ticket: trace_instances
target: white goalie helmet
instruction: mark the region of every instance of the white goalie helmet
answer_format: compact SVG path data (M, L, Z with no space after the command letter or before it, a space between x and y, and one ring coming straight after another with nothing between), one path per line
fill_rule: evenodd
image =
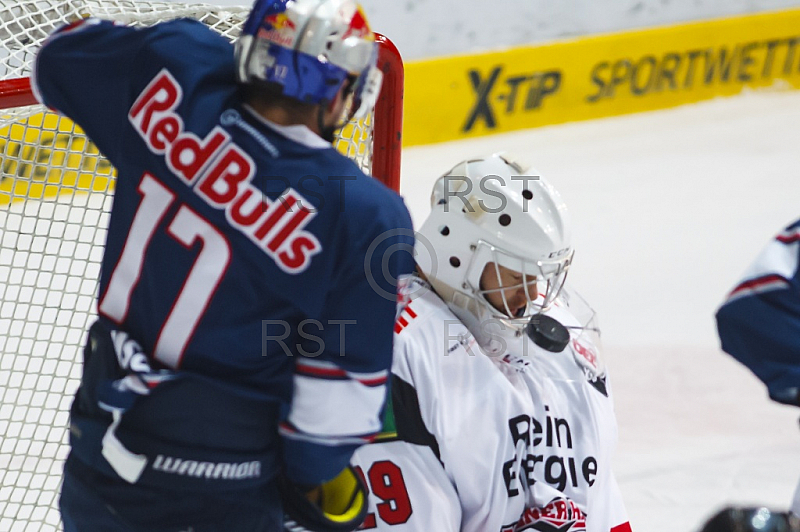
M432 212L419 230L415 251L418 266L433 288L484 346L486 341L478 331L492 331L484 326L489 319L497 320L495 329L508 329L517 334L523 330L532 315L547 309L561 292L573 255L570 239L570 223L566 207L558 192L534 170L524 168L508 154L500 153L485 157L463 161L437 180L432 193ZM489 288L480 284L486 269L501 279L501 270L513 272L514 284L502 283L499 288ZM507 293L524 291L524 303L511 305Z

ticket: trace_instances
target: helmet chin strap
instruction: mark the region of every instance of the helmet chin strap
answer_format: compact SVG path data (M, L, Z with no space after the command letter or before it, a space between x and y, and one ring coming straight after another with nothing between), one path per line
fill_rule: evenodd
M332 102L323 100L320 104L317 116L318 128L320 132L320 136L327 141L332 143L336 132L345 126L353 117L352 101L353 93L353 88L355 85L355 78L349 77L342 86L337 94L336 98L342 98L344 104L340 115L332 126L326 126L324 122L325 114L327 106Z
M474 302L454 301L447 304L450 309L471 332L483 354L492 357L504 354L508 347L508 343L514 341L515 332L499 320L493 320L491 312ZM466 302L466 306L459 305Z
M317 118L318 127L320 136L327 141L332 143L335 137L335 133L346 125L349 120L341 116L332 126L325 126L325 119L326 107L330 102L323 101L318 109ZM341 113L344 114L346 110Z
M336 125L330 126L325 126L325 114L328 103L329 102L323 101L321 105L318 107L317 118L319 133L322 138L328 142L332 143L335 136L335 132L340 128Z
M506 351L508 341L513 341L516 332L498 320L492 320L492 313L485 307L477 302L475 298L458 291L447 285L435 279L427 279L438 295L444 300L448 307L467 328L475 339L481 351L488 356L497 356L502 354Z

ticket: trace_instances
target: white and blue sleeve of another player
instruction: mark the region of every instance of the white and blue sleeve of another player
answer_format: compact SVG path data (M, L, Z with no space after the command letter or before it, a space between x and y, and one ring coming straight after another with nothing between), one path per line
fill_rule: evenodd
M798 393L800 389L800 276L797 271L800 260L800 220L788 227L774 238L766 247L751 266L740 283L734 288L716 315L718 330L722 349L746 366L767 385L770 398L783 403L798 404Z
M397 197L397 203L387 204L383 220L373 225L351 249L351 255L332 282L333 290L328 294L322 323L308 323L305 332L318 338L302 347L307 356L296 357L293 396L290 410L280 429L284 442L284 457L288 476L298 484L314 485L331 478L348 464L353 452L362 445L371 441L380 430L392 357L393 330L397 306L396 285L388 281L412 273L413 259L410 252L397 251L399 246L409 250L414 249L410 218ZM398 229L404 234L386 235Z

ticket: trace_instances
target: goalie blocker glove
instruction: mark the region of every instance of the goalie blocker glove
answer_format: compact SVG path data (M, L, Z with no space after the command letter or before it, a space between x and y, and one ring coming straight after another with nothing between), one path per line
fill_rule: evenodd
M283 474L280 479L280 488L284 509L284 528L286 532L347 532L355 530L362 524L367 512L367 490L361 478L352 467L348 466L335 478L316 487L304 487L293 483ZM308 493L315 489L319 489L319 499L316 503L309 498Z

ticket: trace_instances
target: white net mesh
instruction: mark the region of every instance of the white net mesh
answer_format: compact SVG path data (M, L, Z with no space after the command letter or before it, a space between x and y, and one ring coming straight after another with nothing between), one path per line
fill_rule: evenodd
M87 328L96 313L95 300L101 258L116 171L72 122L35 105L0 110L0 369L0 531L61 531L57 502L62 464L67 452L68 409L80 375L80 352ZM127 24L144 25L179 17L197 18L231 39L236 37L249 8L225 8L203 4L83 0L55 1L0 1L0 79L28 77L35 52L51 30L63 23L88 16L111 18ZM368 172L372 162L374 116L347 126L339 135L336 146Z

